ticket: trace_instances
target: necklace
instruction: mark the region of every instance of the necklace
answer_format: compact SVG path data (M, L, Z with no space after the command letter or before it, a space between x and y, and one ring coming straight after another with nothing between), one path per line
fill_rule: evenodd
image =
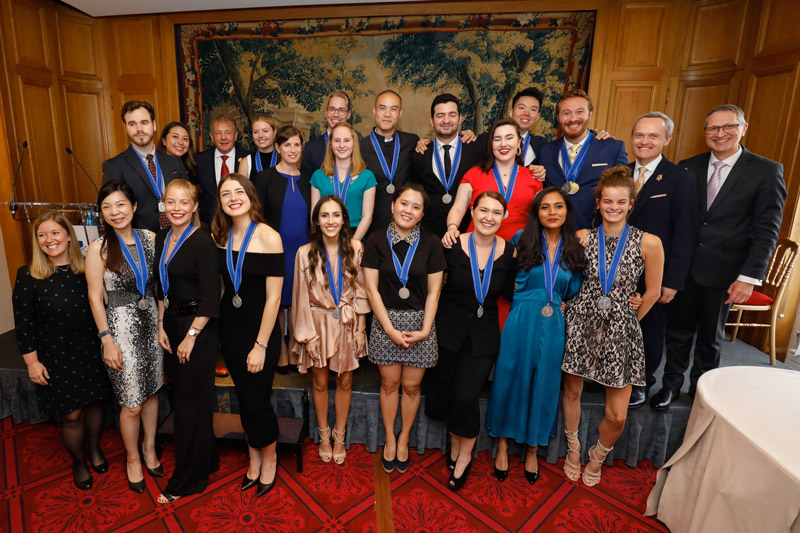
M67 272L69 269L69 264L65 265L56 265L57 270L58 270L62 272Z

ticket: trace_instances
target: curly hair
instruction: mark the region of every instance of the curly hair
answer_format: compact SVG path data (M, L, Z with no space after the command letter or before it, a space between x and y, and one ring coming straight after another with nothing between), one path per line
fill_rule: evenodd
M352 288L356 289L356 279L358 268L355 263L355 253L351 242L350 227L350 218L344 202L336 195L327 195L322 197L314 207L311 219L309 257L309 267L312 284L316 282L316 271L317 263L320 262L323 269L324 280L326 284L330 281L325 267L326 261L324 236L319 223L319 213L323 204L330 202L336 203L341 210L343 224L338 236L339 253L342 257L343 271L346 284Z

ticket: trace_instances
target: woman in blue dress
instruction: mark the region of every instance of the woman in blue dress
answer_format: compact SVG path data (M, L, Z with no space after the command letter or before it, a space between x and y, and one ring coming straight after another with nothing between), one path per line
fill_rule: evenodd
M495 465L495 476L502 482L508 474L508 437L527 445L524 470L530 485L539 479L536 453L538 445L546 445L555 428L561 377L561 366L564 350L565 328L561 304L578 293L584 266L583 249L577 237L569 196L557 187L548 187L536 194L525 229L515 234L510 243L517 247L518 269L511 309L501 336L500 352L497 360L487 416L487 428L492 436L499 437Z
M315 171L311 178L311 202L314 207L322 196L331 195L339 196L344 202L350 216L351 230L354 239L363 241L372 222L377 182L374 174L367 169L360 154L358 139L355 131L351 125L343 122L335 125L330 132L330 141L327 146L322 168Z

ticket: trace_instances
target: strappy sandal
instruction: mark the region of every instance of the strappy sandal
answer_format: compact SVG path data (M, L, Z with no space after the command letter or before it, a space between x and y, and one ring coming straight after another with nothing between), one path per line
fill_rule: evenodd
M156 501L160 504L169 504L173 503L182 497L179 495L174 495L164 492L159 495Z
M601 471L594 473L589 471L588 466L593 462L599 463L601 466L605 460L608 453L613 450L613 446L609 448L603 446L598 439L596 445L591 447L588 452L589 462L583 472L582 477L583 483L587 486L591 487L596 485L600 482L601 476Z
M318 427L318 431L320 439L318 452L320 457L323 462L327 463L331 461L332 455L332 451L322 451L322 445L325 441L330 445L331 428L329 427L322 429Z
M581 449L577 431L570 432L566 430L564 431L567 441L568 452L565 458L563 469L566 477L572 481L578 481L581 476L580 455ZM576 454L578 457L578 464L572 463L569 458L569 452Z
M333 433L334 446L341 445L343 450L341 453L332 453L333 460L337 465L341 465L344 463L346 455L345 442L345 434L346 430L341 432L334 428Z

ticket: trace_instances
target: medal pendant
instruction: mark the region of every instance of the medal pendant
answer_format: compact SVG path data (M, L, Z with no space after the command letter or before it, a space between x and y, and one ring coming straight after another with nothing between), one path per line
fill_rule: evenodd
M607 310L611 308L611 299L607 296L603 296L599 298L598 297L597 304L599 309L603 310Z
M410 296L410 292L408 288L404 286L399 289L398 294L401 299L408 299Z
M158 208L159 212L164 213L165 211L165 204L163 201L159 201L158 206Z
M576 182L572 181L574 182L570 182L571 188L571 190L569 194L575 194L580 191L580 187Z
M504 219L508 218L509 214L509 212L507 208L504 214L503 219Z
M452 201L452 196L448 193L447 193L441 197L444 204L450 204Z
M242 298L237 294L235 294L232 299L232 303L234 307L238 309L242 306Z
M554 314L554 310L553 307L551 307L549 303L547 305L542 308L541 312L544 317L550 317Z
M484 310L482 305L479 305L476 314L477 318L482 318L482 317L484 314Z
M163 299L163 305L165 309L168 309L169 307L169 302L168 297L166 294Z
M148 301L144 298L142 298L138 303L137 305L140 310L147 310L149 306L149 305Z
M339 319L341 318L341 309L339 308L337 308L333 310L332 314L334 318L338 320Z
M572 189L571 182L567 181L561 187L562 191L568 194L572 194Z
M395 190L395 187L393 183L389 183L386 187L386 192L389 194L394 194Z

